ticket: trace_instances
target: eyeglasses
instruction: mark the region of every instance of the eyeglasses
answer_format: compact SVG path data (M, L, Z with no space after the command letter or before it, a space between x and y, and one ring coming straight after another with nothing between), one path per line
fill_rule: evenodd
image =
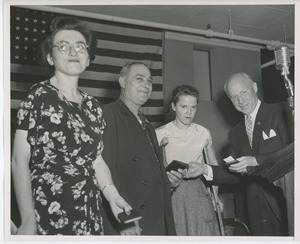
M86 44L80 42L78 43L70 43L66 41L61 41L59 42L53 46L52 47L50 50L51 50L55 47L57 47L59 51L63 54L69 53L70 51L71 45L74 48L77 53L85 53L87 51L88 47Z

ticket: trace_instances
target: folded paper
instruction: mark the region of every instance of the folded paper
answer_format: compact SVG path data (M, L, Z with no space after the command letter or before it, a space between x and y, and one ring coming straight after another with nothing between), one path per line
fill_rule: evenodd
M264 141L265 140L269 139L269 138L265 132L263 131L262 133Z
M275 137L276 136L276 132L272 129L270 131L269 138Z
M263 139L266 140L276 136L277 134L276 133L272 128L269 133L269 137L263 130L262 133Z

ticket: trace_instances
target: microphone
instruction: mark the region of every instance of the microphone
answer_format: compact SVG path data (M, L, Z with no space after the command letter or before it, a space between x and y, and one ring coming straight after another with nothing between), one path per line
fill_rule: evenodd
M289 71L289 67L291 63L290 58L289 50L287 46L285 45L280 45L274 50L275 60L276 65L275 66L277 70L281 70L281 74L284 78L285 86L286 89L288 94L288 98L289 104L293 112L294 112L294 98L293 100L294 94L293 85L288 77Z
M289 67L291 63L290 59L289 50L287 46L283 45L277 47L274 52L275 56L276 69L279 70L283 70L281 71L285 73L281 75L287 74L289 74L288 66Z

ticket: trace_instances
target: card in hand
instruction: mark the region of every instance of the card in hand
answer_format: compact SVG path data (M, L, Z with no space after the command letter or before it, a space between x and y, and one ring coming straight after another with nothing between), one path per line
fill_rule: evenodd
M225 162L226 167L227 166L231 166L229 165L237 163L239 162L231 156L228 157L222 160L226 161Z
M128 215L124 212L119 213L118 216L118 217L122 223L127 224L132 222L136 220L138 220L142 218L140 214L134 209L132 209Z
M171 163L166 166L166 171L170 172L171 170L178 171L178 169L187 169L189 165L188 164L177 160L173 160Z

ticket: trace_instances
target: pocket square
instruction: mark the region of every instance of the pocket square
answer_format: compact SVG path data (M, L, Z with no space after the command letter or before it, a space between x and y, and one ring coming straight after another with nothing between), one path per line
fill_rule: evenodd
M270 131L269 138L275 137L277 135L275 131L272 129Z
M265 140L269 139L269 138L265 132L263 131L262 130L263 139Z

